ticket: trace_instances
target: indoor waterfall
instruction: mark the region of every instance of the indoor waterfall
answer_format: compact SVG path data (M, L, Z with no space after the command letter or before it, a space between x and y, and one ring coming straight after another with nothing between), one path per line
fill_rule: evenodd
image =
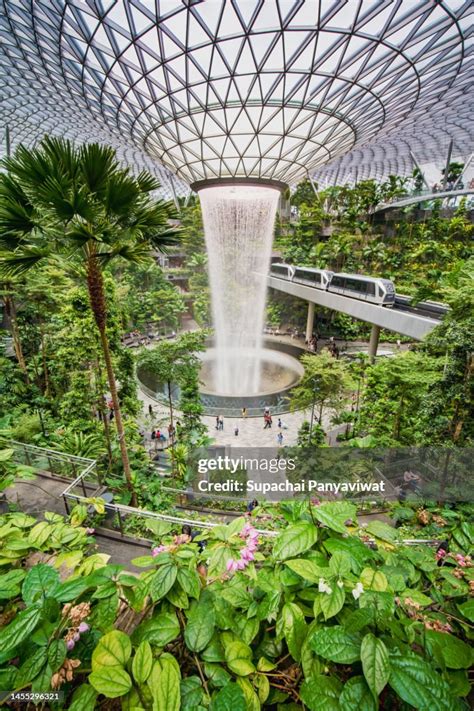
M225 185L202 188L199 192L202 209L209 268L216 361L214 377L216 391L223 394L236 395L251 395L259 391L263 345L263 335L267 286L266 282L271 256L274 223L280 192L274 188L252 185Z

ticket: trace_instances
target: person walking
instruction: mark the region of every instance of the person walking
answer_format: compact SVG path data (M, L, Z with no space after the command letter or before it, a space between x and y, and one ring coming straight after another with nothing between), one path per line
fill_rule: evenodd
M282 446L283 442L283 435L281 431L279 431L277 437L277 441L279 446Z
M243 418L246 418L247 416L247 408L245 407L243 407L241 413Z
M234 429L234 435L237 436L239 435L239 429L237 425L236 425Z
M216 430L219 430L220 428L220 416L218 416L220 415L216 416Z
M148 405L148 410L149 416L153 416L153 409L151 404Z
M271 427L270 420L270 415L268 414L264 414L264 429L269 429L267 428Z
M222 415L221 415L219 419L219 427L220 431L223 431L224 429L224 419Z

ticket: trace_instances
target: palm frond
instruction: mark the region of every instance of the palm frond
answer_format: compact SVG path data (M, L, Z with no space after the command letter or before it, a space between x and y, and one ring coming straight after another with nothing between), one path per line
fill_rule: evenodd
M136 263L138 264L150 259L151 255L150 245L147 243L141 243L133 245L126 243L120 243L122 244L117 244L109 251L98 253L97 258L104 264L106 264L116 257L120 257L129 262Z
M30 205L5 198L0 201L0 240L17 241L21 236L29 233L35 228L36 224L33 210Z
M181 228L169 226L169 227L159 231L147 235L147 240L153 248L159 251L164 251L167 246L172 246L180 243L183 233Z
M20 144L16 149L14 154L11 158L4 159L3 164L6 170L10 175L19 180L24 188L33 187L44 182L51 174L51 167L46 155L39 149L33 151Z
M108 184L110 177L120 168L115 157L115 152L111 147L94 144L85 144L80 148L79 153L80 170L82 179L90 192L98 196L103 197L106 193Z
M112 217L120 217L128 215L140 193L139 187L137 181L129 175L121 171L110 176L104 198L104 205L106 214Z
M67 179L71 182L77 178L79 170L79 159L78 150L70 140L66 139L47 136L43 140L40 145L40 149L47 158L52 169L52 175L59 180L61 175L62 179Z
M13 277L21 275L29 271L43 260L49 256L50 252L46 249L31 247L26 247L12 254L8 253L0 254L0 277Z
M149 171L143 170L138 175L136 178L140 191L143 193L151 192L159 189L161 185L158 179L153 176Z

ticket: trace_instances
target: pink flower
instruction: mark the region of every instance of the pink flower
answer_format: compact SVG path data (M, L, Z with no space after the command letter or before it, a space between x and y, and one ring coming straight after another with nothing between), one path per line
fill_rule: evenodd
M73 649L75 645L75 643L72 639L68 639L66 643L67 650L69 651Z
M436 553L436 556L435 556L437 560L440 560L446 556L446 552L444 549L440 548Z
M246 561L250 561L254 560L254 554L250 547L247 547L242 549L241 554L242 559Z
M236 570L241 570L245 569L246 565L247 565L246 561L241 558L236 563Z
M86 529L86 533L87 535L91 535L95 533L95 529L93 528L87 527Z
M152 556L155 557L165 550L165 546L161 545L156 547L152 550Z
M229 560L227 563L226 568L228 572L234 572L237 568L237 562L233 559L229 559Z
M75 633L73 639L74 642L78 642L80 638L80 634L79 633Z
M315 497L311 498L311 504L314 506L319 506L321 503L319 499Z
M87 632L90 628L88 624L84 622L81 622L78 629L79 633L83 633Z

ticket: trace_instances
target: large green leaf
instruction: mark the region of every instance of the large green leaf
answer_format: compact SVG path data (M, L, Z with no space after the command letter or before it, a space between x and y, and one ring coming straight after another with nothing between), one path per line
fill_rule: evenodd
M340 699L341 708L345 711L377 711L378 706L364 678L360 676L349 678L345 683Z
M350 519L355 522L357 509L355 505L345 502L328 502L312 508L313 514L316 519L329 528L337 532L346 533L346 529L345 522Z
M390 673L390 667L388 651L383 641L379 639L371 633L367 633L362 640L361 649L361 657L363 672L368 685L376 700L386 685L388 681Z
M151 674L147 682L153 696L153 711L180 711L181 703L181 694L180 687L181 675L179 666L175 658L171 654L165 653L154 663Z
M38 523L33 527L29 533L28 539L28 543L33 546L39 548L45 543L51 534L53 530L53 526L45 521L43 521Z
M199 597L200 587L200 583L199 576L195 570L191 570L186 568L180 568L177 573L177 579L179 583L184 591L188 596L196 599Z
M150 588L150 594L153 601L155 602L166 596L166 595L172 587L176 579L178 570L177 566L173 564L167 564L159 567L151 581Z
M215 614L214 609L211 603L205 600L200 600L189 612L187 616L187 622L184 634L184 638L187 646L191 651L198 652L204 649L209 643L213 635L215 626Z
M326 659L343 664L350 664L360 659L360 653L361 637L356 634L350 634L345 631L344 627L340 626L334 626L332 627L326 627L315 631L309 642L310 646L317 654Z
M339 697L343 686L337 678L320 675L316 675L304 681L300 689L300 694L303 701L310 711L342 711L339 701Z
M121 631L115 630L104 635L100 640L92 655L92 668L94 672L103 667L115 667L119 666L124 667L127 663L131 654L131 643L129 637Z
M474 622L474 599L472 599L460 605L458 605L458 609L464 617L470 621L470 622Z
M244 643L239 641L234 641L225 647L225 656L227 665L231 671L239 676L246 676L256 671L252 660L252 649Z
M201 703L203 696L203 689L201 679L197 676L191 676L181 680L180 684L181 694L181 709L193 709Z
M325 619L327 620L334 616L342 609L345 599L345 591L337 585L335 581L333 581L331 590L332 590L330 594L325 593L320 595L319 602Z
M319 566L311 560L301 559L296 559L294 560L286 560L285 565L289 567L294 572L305 580L313 583L317 583L322 576L324 578L328 576L329 570L328 568Z
M160 647L164 647L178 636L180 632L180 627L175 612L163 612L155 616L145 622L141 623L133 634L132 639L135 644L146 640L152 644Z
M396 529L384 522L376 520L369 523L366 528L366 532L381 540L385 541L389 543L393 544L397 541L398 537L398 533Z
M331 557L329 563L329 567L331 574L337 577L341 578L347 575L351 572L351 559L350 555L346 552L342 551L336 551Z
M133 658L132 665L132 672L134 678L138 684L143 684L149 678L153 664L153 656L151 647L148 641L143 641L138 647Z
M310 549L317 540L317 529L312 523L305 521L301 521L285 529L276 539L273 548L273 554L277 560L285 560L299 555Z
M368 567L364 568L360 576L360 580L362 584L366 590L372 590L378 592L383 592L387 590L388 584L387 577L381 572Z
M22 664L18 671L17 682L20 686L22 686L33 681L40 673L45 666L48 660L48 653L46 648L44 647L37 648L33 647L33 652Z
M442 677L430 664L418 656L404 656L397 654L390 654L390 661L391 670L389 684L402 700L409 704L419 711L452 711L456 708L447 683Z
M0 654L3 654L13 649L27 638L35 629L41 618L41 608L37 607L31 607L17 614L11 623L3 628L0 637Z
M94 711L96 704L97 693L95 689L87 684L81 684L75 691L72 697L71 703L68 711Z
M282 630L289 650L294 660L299 662L301 658L301 650L306 634L307 628L304 615L300 607L294 603L286 603L282 609L280 617Z
M50 666L53 673L57 671L62 665L66 657L67 651L65 642L61 639L57 640L52 640L48 648L47 653L49 666Z
M90 674L88 678L90 683L94 688L98 692L109 698L116 698L124 695L128 693L132 687L132 681L128 673L122 668L118 666L102 666Z
M213 696L210 707L210 711L247 711L244 693L242 689L235 683L229 683L214 696Z
M5 574L0 576L0 600L6 600L17 596L20 592L20 584L26 574L25 570L19 569L17 570L11 570Z
M39 563L30 569L24 580L22 588L22 593L23 599L27 605L31 605L33 602L41 600L48 596L53 598L60 584L58 571L46 564Z
M438 632L428 629L425 633L425 638L428 646L432 643L437 646L446 666L451 669L469 669L474 662L474 654L472 646L452 635L447 633Z

